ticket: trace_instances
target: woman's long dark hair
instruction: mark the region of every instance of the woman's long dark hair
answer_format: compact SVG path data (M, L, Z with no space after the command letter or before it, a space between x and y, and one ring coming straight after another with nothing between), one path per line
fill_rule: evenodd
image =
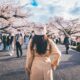
M35 44L36 46L36 52L39 54L45 54L45 53L47 49L48 40L44 38L44 35L35 35L32 40L32 43L31 50L33 50Z

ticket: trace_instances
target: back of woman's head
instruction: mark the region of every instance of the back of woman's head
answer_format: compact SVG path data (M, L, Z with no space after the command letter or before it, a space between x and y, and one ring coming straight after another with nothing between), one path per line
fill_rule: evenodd
M36 52L39 54L45 54L47 49L48 40L45 38L44 39L44 35L35 35L32 40L32 45L31 47L32 51L35 45L36 47Z

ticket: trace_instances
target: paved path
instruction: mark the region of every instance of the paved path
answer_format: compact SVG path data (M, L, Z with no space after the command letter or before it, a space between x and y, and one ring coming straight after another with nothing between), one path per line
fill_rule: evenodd
M70 48L69 54L65 54L65 49L63 45L58 45L58 46L62 53L61 61L59 66L55 72L54 73L54 77L55 79L53 80L80 80L80 52L77 52L71 49ZM25 62L25 58L26 50L24 50L23 53L24 53L23 57L19 58L16 58L15 54L13 57L9 56L9 52L0 52L0 80L24 80L25 76L24 67Z
M62 53L61 61L59 66L57 70L54 72L55 76L55 80L80 80L80 52L78 52L74 50L70 49L69 52L69 54L65 54L65 47L61 45L58 45L58 46Z

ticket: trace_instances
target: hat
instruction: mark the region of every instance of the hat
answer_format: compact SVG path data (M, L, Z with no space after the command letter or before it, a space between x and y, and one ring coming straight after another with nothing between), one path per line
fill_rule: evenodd
M36 35L45 35L47 31L46 28L46 26L42 24L36 24L34 27L34 31Z

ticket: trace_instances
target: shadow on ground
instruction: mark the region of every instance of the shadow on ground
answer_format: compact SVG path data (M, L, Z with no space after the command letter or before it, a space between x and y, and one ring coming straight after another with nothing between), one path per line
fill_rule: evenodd
M77 52L73 50L71 50L70 49L69 54L65 54L64 50L62 53L63 53L62 57L63 55L64 60L61 61L59 66L55 72L54 70L54 80L80 80L80 52ZM65 60L66 57L67 57L69 58ZM65 59L64 57L65 55Z
M25 78L25 73L24 69L20 69L15 71L10 71L4 74L0 75L0 80L24 80Z
M27 56L23 56L19 58L15 57L10 57L12 56L8 57L7 57L3 59L0 59L0 62L4 61L2 62L7 61L20 60L18 59L22 60L20 59L25 59L26 57Z

